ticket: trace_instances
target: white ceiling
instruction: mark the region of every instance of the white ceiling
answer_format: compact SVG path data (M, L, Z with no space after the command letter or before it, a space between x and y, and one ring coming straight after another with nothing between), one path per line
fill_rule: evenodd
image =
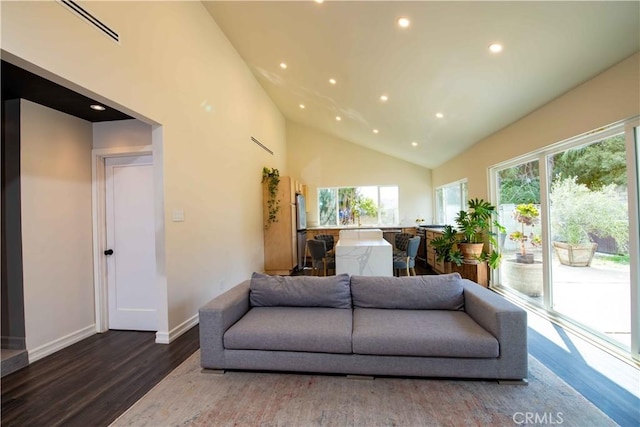
M202 2L248 65L273 101L288 120L315 128L339 138L430 168L440 165L479 141L640 50L640 2L537 2L327 1L321 4L306 0L277 2L222 1ZM505 48L501 54L491 54L487 47L494 42L501 42ZM408 28L402 30L395 21L403 15L412 21ZM378 98L385 93L389 99L385 104ZM441 120L435 117L437 111L445 115ZM279 65L282 61L289 66L283 70ZM334 86L329 83L330 77L338 81Z

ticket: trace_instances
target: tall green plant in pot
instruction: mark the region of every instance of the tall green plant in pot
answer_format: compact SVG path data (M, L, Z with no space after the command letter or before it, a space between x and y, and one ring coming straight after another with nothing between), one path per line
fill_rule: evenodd
M487 261L490 267L494 269L497 268L501 260L501 254L494 249L498 246L493 229L495 228L500 232L504 232L505 228L501 225L493 218L497 214L496 207L484 200L475 198L468 201L468 211L460 211L455 219L458 227L458 231L462 234L462 238L457 245L463 256L463 262L472 264ZM483 251L485 239L488 239L491 248L490 252Z
M461 252L457 248L458 238L458 234L452 225L445 225L442 230L442 234L440 236L433 239L429 242L432 246L435 252L437 261L442 262L452 262L458 265L461 265L463 260Z

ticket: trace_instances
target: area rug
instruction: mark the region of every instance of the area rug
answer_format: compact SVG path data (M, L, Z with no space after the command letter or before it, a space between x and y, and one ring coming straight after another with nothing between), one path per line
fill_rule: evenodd
M111 425L116 426L180 426L515 426L519 425L606 426L617 425L597 408L534 358L529 356L529 386L502 385L489 381L377 377L373 380L349 379L344 376L277 373L229 372L223 374L202 373L199 364L200 354L198 350Z

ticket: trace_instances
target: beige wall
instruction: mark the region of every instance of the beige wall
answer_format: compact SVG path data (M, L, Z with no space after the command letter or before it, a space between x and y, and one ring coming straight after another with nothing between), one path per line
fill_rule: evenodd
M196 318L198 308L211 298L249 276L251 271L263 269L261 175L262 166L276 167L285 172L286 160L285 120L200 2L87 2L88 10L120 34L122 43L116 44L53 1L45 2L2 2L2 53L20 66L45 69L53 80L73 82L76 89L110 106L116 107L154 126L154 148L161 144L161 153L154 152L154 165L163 179L165 212L155 219L165 224L166 265L160 267L160 275L165 276L168 319L159 332L165 334ZM271 156L249 140L254 136L276 153ZM184 210L185 222L171 222L173 209Z
M93 123L93 149L99 149L116 148L138 146L152 146L152 127L145 123L135 119L133 120L124 120Z
M91 158L92 128L91 123L27 101L21 100L21 193L24 303L25 309L26 344L31 362L57 349L58 344L69 344L73 337L82 338L95 333L93 277L91 200Z
M496 164L618 121L626 119L640 114L640 54L635 54L592 79L580 85L530 114L481 141L457 157L433 170L433 183L435 187L468 177L469 197L489 198L488 181L488 168Z
M295 123L287 122L287 130L288 154L287 163L289 174L308 185L308 198L307 205L309 226L317 225L317 188L339 186L388 185L395 185L399 186L400 216L402 225L414 226L416 217L421 216L430 223L432 214L431 195L432 191L431 178L431 170L402 160L397 159Z

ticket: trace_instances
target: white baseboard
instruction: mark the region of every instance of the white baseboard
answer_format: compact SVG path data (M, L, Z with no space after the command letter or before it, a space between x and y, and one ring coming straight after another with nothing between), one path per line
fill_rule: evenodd
M34 362L58 351L73 344L96 334L96 324L91 325L86 327L36 348L27 350L29 362L30 364Z
M199 319L198 314L196 314L168 332L158 331L156 334L156 344L168 344L180 336L199 323Z

